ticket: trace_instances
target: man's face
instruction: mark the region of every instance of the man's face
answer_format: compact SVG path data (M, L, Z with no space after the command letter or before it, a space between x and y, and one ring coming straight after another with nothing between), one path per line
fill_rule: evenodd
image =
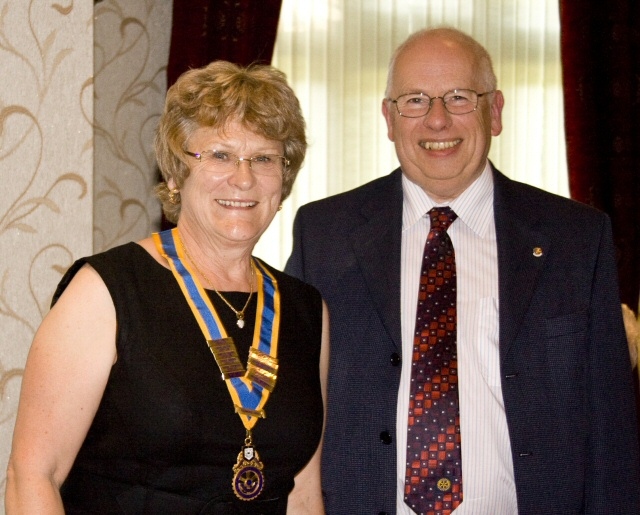
M395 143L396 151L404 174L413 182L419 185L437 202L453 199L462 193L482 172L485 166L492 136L498 136L502 130L501 115L504 100L500 91L479 97L477 109L469 113L460 115L449 114L440 98L435 100L426 116L419 118L408 118L400 115L394 103L384 100L382 108L387 124L389 139ZM482 94L487 90L477 58L468 48L455 41L431 35L413 43L398 56L388 96L393 99L408 93L423 93L431 97L440 97L451 90L468 88Z

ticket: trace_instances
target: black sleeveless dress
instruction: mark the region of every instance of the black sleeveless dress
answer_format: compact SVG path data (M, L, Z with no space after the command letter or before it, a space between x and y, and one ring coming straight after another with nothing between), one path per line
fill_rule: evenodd
M323 413L319 374L322 309L320 294L314 288L269 267L276 278L281 292L281 322L278 349L279 367L277 384L265 407L266 418L259 420L253 430L253 443L264 465L265 488L255 501L240 501L232 491L233 468L245 437L245 428L234 410L229 392L201 331L171 271L160 265L139 245L130 243L100 254L77 261L63 278L54 297L55 301L81 266L87 262L100 274L112 297L116 310L118 360L112 368L99 409L70 473L60 491L67 514L91 513L104 514L284 514L295 477L315 452L321 437ZM208 293L229 335L235 340L241 360L245 363L253 334L256 303L255 294L247 310L245 328L237 328L235 315L212 291ZM243 306L249 293L232 292L225 295L234 306Z

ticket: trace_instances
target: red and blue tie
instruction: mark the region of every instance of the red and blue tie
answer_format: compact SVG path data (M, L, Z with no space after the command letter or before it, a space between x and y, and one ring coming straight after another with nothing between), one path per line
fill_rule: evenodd
M428 212L431 224L425 247L420 281L413 351L407 441L407 462L405 484L405 501L418 515L448 515L462 502L462 479L460 423L458 392L456 329L456 271L454 250L447 229L458 216L448 207L437 207Z

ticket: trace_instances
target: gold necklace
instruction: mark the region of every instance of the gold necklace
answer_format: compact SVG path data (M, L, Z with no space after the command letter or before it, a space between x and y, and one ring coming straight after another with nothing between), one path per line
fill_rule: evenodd
M181 246L186 256L193 265L198 273L199 273L206 282L212 286L213 290L219 297L235 314L237 318L237 326L242 329L245 325L244 316L253 294L253 286L254 276L253 261L250 262L251 279L250 280L250 290L248 298L245 304L241 310L236 310L232 304L213 286L214 283L201 271L196 263L190 255L182 239L180 239Z

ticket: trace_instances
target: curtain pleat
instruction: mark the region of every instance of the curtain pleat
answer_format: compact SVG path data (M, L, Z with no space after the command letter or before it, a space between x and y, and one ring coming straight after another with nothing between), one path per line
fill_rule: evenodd
M271 63L282 0L174 0L170 54L167 73L169 85L173 84L180 74L189 69L203 66L214 60L220 59L229 61L242 65L247 65L254 62Z
M640 4L635 0L602 3L591 0L576 2L561 0L562 48L566 132L571 196L605 211L611 215L616 246L622 300L637 312L640 286L640 213L638 202L640 195L640 65Z

